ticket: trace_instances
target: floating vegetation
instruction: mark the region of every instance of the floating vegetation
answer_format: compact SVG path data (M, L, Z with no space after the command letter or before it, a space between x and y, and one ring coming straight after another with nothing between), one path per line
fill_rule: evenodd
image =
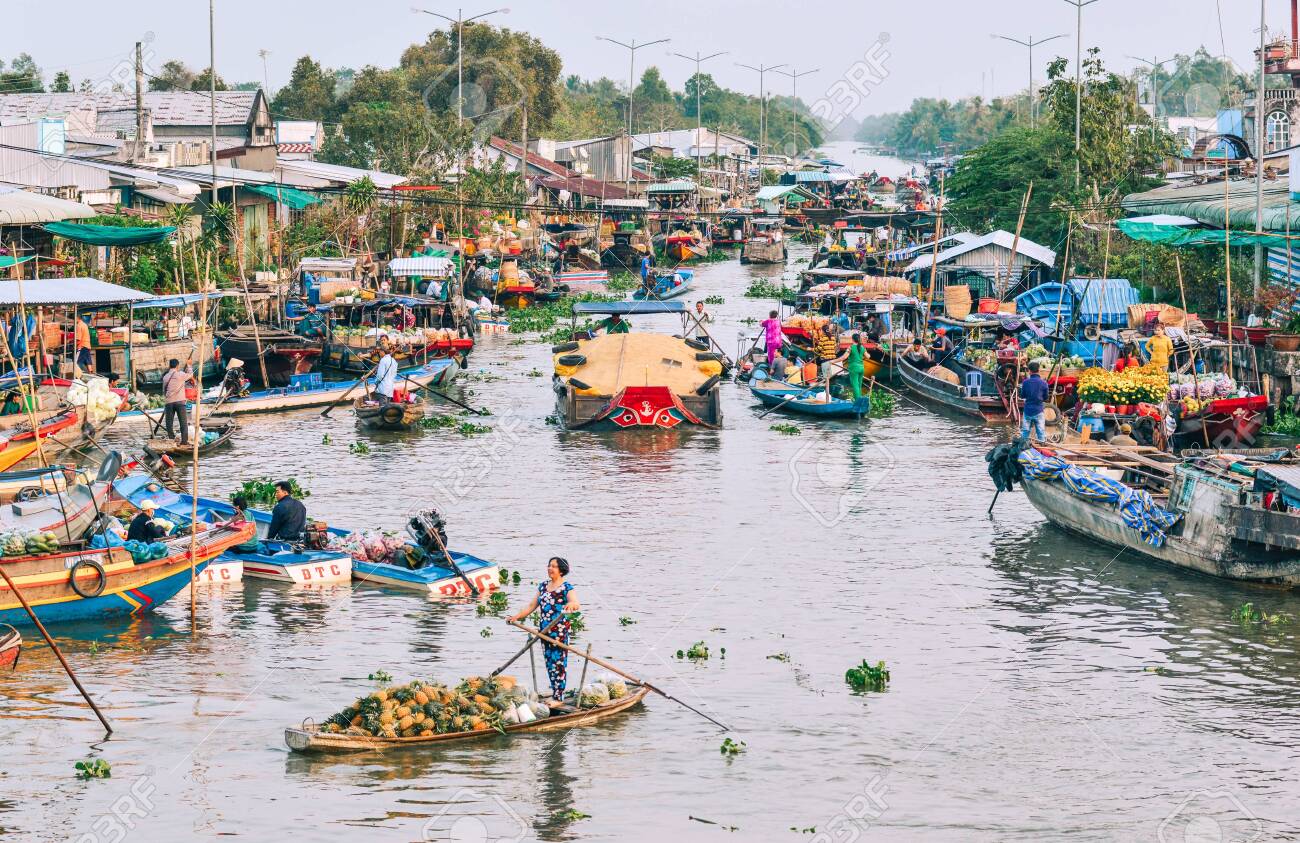
M368 444L358 441L359 442L354 442L349 445L349 452L354 454L363 455L370 453L370 448Z
M641 284L639 276L631 272L619 270L611 273L609 282L606 285L607 290L612 293L624 293L639 288Z
M698 641L693 644L685 651L679 649L676 654L678 659L689 659L694 661L703 660L707 660L710 656L710 652L704 641Z
M854 690L882 692L890 680L890 672L883 661L878 661L875 665L871 665L864 659L861 664L846 671L845 680Z
M487 371L478 371L480 372L469 373L464 376L466 381L489 382L494 382L504 380L504 377Z
M769 430L783 435L792 436L801 434L801 429L796 425L789 423L775 423L770 426Z
M509 321L509 329L511 333L543 332L553 328L559 320L572 318L572 306L573 302L599 302L620 300L621 296L615 296L590 293L585 293L578 296L547 302L541 302L526 308L508 310L505 315Z
M725 738L720 747L720 752L723 756L732 757L740 754L746 750L746 743L743 741L736 742L729 738Z
M517 570L512 573L512 582L514 585L518 585L521 583L522 579L521 575L518 570Z
M869 398L870 407L868 415L873 418L877 418L889 416L895 411L897 400L894 395L881 389L871 391Z
M544 377L544 373L540 370L535 368L525 373L525 377L536 378Z
M93 778L102 779L111 777L111 768L109 763L103 759L77 761L74 766L78 778L83 779L89 779Z
M774 660L787 663L791 662L791 656L787 651L775 654L769 655L766 658L770 660Z
M725 298L718 295L711 295L702 300L707 305L725 305Z
M322 436L321 444L327 446L332 444L332 439L328 433Z
M794 303L797 291L782 284L777 284L762 278L755 278L743 295L749 298L768 299L778 299L787 303Z
M382 683L391 683L393 679L391 674L384 670L380 669L372 672L368 675L368 680Z
M559 413L553 412L546 416L544 420L546 425L554 426L558 426L560 423Z
M592 816L576 809L571 808L555 812L553 818L559 821L577 821L590 818Z
M576 612L568 613L567 616L570 626L571 632L576 633L586 630L585 623L581 610Z
M481 425L461 419L455 416L439 414L424 416L418 423L422 428L438 430L452 430L466 437L492 432L491 426Z
M481 637L487 638L492 636L492 630L488 627L484 627L480 632Z
M502 591L493 591L488 597L485 603L480 603L477 608L477 615L484 616L489 614L496 615L508 608L508 596Z
M625 627L636 623L636 621L630 617L626 616L620 616L619 621L620 626Z
M1272 626L1285 625L1291 623L1293 617L1287 613L1278 613L1270 614L1249 602L1241 605L1232 613L1232 619L1242 625L1267 625Z

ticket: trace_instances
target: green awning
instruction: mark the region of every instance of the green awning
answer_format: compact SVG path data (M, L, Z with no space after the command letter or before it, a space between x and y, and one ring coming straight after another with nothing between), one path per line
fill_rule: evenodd
M0 256L0 269L5 269L32 260L37 256L32 256L20 258L12 256Z
M1166 225L1121 219L1116 222L1117 229L1133 239L1174 247L1224 246L1226 241L1235 247L1259 245L1283 249L1287 248L1287 238L1282 236L1234 230L1225 235L1225 231L1174 225Z
M137 246L158 243L166 239L177 230L173 226L150 227L123 227L61 222L52 222L43 224L44 230L56 236L91 245L117 247Z
M283 185L245 185L243 189L260 194L288 207L292 210L302 210L322 201L317 197L307 192Z
M1235 179L1228 184L1227 196L1222 180L1199 185L1180 184L1163 186L1146 192L1127 195L1122 201L1122 209L1130 215L1177 215L1189 217L1220 230L1226 227L1248 231L1256 230L1256 186L1253 179ZM1300 230L1300 204L1292 200L1288 183L1284 180L1269 181L1264 184L1262 230L1281 233L1287 229Z

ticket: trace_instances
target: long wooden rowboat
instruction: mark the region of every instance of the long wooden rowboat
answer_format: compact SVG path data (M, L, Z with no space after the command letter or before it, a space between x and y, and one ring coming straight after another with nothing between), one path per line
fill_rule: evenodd
M21 650L22 638L18 630L11 626L5 625L0 629L0 669L15 669Z
M437 734L424 737L396 737L390 738L322 732L317 724L305 724L301 727L285 729L285 742L292 751L307 753L344 753L377 752L496 736L502 732L491 730ZM620 713L640 704L649 692L647 687L628 684L628 696L601 706L577 710L560 710L548 717L526 723L504 726L503 731L507 734L548 731L590 725Z
M182 444L178 439L162 438L152 438L147 440L143 447L146 452L155 457L165 455L181 459L191 458L193 454L193 443ZM237 429L237 423L233 419L213 424L201 424L201 430L205 433L217 433L216 438L199 445L198 451L199 455L205 455L228 443Z
M411 430L425 415L423 405L418 403L374 400L364 397L360 397L354 400L354 407L357 423L360 427L370 430L383 430L404 431Z
M955 384L931 375L910 363L902 354L894 357L894 367L911 391L921 397L960 413L990 421L1008 420L1008 410L993 384L992 376L987 373L980 373L978 392L962 384ZM951 360L945 367L962 377L973 368Z

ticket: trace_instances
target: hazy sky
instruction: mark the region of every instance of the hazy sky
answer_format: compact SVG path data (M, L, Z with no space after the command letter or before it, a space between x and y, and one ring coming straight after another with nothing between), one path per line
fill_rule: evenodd
M825 94L871 47L881 33L888 33L887 44L871 53L889 73L857 107L857 115L904 108L915 96L957 96L1024 89L1029 72L1027 49L989 36L997 32L1023 39L1070 35L1035 50L1035 70L1040 80L1051 57L1074 53L1075 8L1064 0L858 0L854 2L767 0L667 0L588 3L497 0L511 5L510 14L494 16L493 22L532 33L561 54L566 73L625 80L628 72L627 50L595 39L599 34L625 41L672 37L672 43L637 50L637 72L654 63L676 89L693 70L693 64L668 53L729 52L704 65L723 85L757 93L758 75L735 64L786 64L798 70L820 69L800 80L799 93L810 104ZM411 12L411 0L216 0L217 72L229 82L263 79L259 48L271 51L267 64L272 89L286 83L294 61L306 52L330 67L393 66L404 48L436 26L436 19ZM76 81L120 72L136 40L149 41L154 66L176 57L197 68L207 64L207 3L202 0L104 3L100 0L4 0L0 5L0 59L29 51L50 77L65 68ZM1161 59L1205 45L1214 54L1225 50L1241 67L1249 68L1257 39L1258 3L1250 0L1099 0L1084 10L1084 43L1101 47L1107 64L1127 71L1135 65L1129 54ZM1289 31L1289 2L1267 0L1271 31ZM791 79L768 73L769 88L789 93ZM419 0L432 10L455 15L454 6ZM492 8L492 0L465 9L467 16ZM1218 5L1223 9L1221 42Z

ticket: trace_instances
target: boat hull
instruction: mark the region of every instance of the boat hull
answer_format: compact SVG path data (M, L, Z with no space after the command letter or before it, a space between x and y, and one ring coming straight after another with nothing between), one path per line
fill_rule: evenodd
M358 399L354 405L358 427L368 430L409 431L425 416L423 405L415 403L395 402L368 403L363 399Z
M1030 502L1053 525L1087 539L1187 570L1218 577L1254 583L1293 586L1300 585L1300 558L1268 560L1242 559L1231 553L1228 542L1207 534L1197 543L1172 533L1159 548L1143 543L1135 531L1124 523L1115 506L1092 503L1076 496L1057 483L1026 478L1023 487Z
M862 416L867 411L865 394L862 405L857 405L851 400L833 399L829 401L802 400L797 397L806 394L807 390L786 385L769 388L750 383L751 392L764 406L794 415L828 418L854 418Z
M244 575L249 578L268 580L296 585L327 584L351 581L352 575L352 558L348 554L334 551L315 551L293 552L288 550L276 554L230 552L227 556L241 560Z
M212 561L196 577L196 585L200 587L209 586L217 586L240 583L243 579L243 560L228 558L229 554L224 554Z
M901 354L894 357L894 367L911 391L921 397L965 415L990 421L1007 419L1006 409L1000 398L993 396L968 397L963 387L930 376L910 363Z
M285 743L292 751L307 753L338 753L381 752L448 742L479 740L505 734L550 731L590 725L640 705L649 691L646 687L629 684L627 697L596 707L552 716L524 723L504 726L501 732L491 729L474 732L460 732L432 735L425 737L399 737L389 738L321 732L316 725L285 729Z
M556 382L557 411L569 429L608 430L625 430L672 429L680 426L721 427L722 411L719 386L715 384L704 396L694 394L674 395L665 387L629 387L614 396L579 395L570 385Z
M787 251L783 242L765 242L745 241L739 261L744 264L783 264L787 258Z
M11 670L15 668L21 652L22 637L18 630L11 626L0 631L0 670Z
M459 575L449 569L427 565L421 568L410 569L391 564L352 560L352 578L358 582L420 592L445 597L469 597L474 594ZM452 553L457 563L473 585L484 595L500 587L500 572L496 564L461 554Z
M213 412L205 404L204 412L219 416L274 412L329 405L344 399L350 388L354 393L361 387L354 387L357 381L336 381L328 383L320 388L304 390L276 389L255 392L246 397L228 400ZM456 367L453 361L446 359L438 359L418 368L401 371L402 383L410 387L405 378L420 386L439 386L448 383L454 378ZM373 377L368 383L373 387Z

